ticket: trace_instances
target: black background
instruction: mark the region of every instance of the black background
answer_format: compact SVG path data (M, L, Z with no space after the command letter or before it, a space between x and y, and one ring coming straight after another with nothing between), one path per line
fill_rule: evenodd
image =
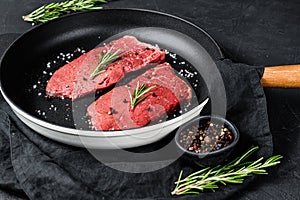
M120 0L111 2L104 7L107 8L143 8L161 11L179 16L192 22L198 25L211 34L220 46L226 57L236 62L240 62L253 65L274 65L293 64L300 63L300 1L295 0L281 1L277 0L257 1L246 1L230 0L226 1L216 0L207 1L201 0L151 0L147 1L139 0ZM299 142L300 122L300 107L299 105L300 89L265 89L267 99L270 128L273 135L274 145L274 154L280 154L284 156L282 163L278 168L270 170L270 176L259 177L259 180L252 183L245 189L237 194L236 198L249 199L300 199L299 187L300 181L300 171L298 166L300 158L299 154L300 146ZM30 24L22 21L21 16L26 14L45 3L52 2L48 0L44 1L30 0L24 1L10 0L0 1L0 34L21 33L31 28ZM1 40L4 44L6 41Z

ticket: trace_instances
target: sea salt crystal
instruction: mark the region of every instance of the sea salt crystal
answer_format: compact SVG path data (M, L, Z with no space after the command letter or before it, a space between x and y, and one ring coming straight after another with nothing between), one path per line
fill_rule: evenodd
M178 55L169 53L170 57L174 58L172 59L177 59L176 55L177 56Z

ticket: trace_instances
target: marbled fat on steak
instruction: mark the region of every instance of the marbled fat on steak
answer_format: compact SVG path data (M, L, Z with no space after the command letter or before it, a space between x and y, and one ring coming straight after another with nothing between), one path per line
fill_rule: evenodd
M134 37L130 36L125 36L125 37L115 40L103 47L96 48L82 55L76 59L60 68L56 71L48 82L46 89L47 95L51 97L62 97L69 98L73 100L98 90L104 89L116 83L123 78L126 73L144 68L150 63L159 63L165 60L165 52L160 50L160 49L149 44L143 43L139 41ZM112 46L113 48L112 52L122 49L122 53L119 59L108 65L107 70L92 79L90 77L95 68L99 62L99 54L104 51L108 51Z
M151 123L156 123L159 119L164 119L180 106L180 103L189 103L192 98L192 90L190 86L175 74L173 68L167 63L163 63L147 71L143 74L134 79L127 85L116 87L107 93L103 95L96 101L89 106L87 110L89 116L91 120L92 125L95 130L123 130L145 126ZM156 87L152 89L144 95L147 97L133 108L135 109L131 109L129 93L128 90L132 94L138 82L140 85L144 84L148 87L155 85Z

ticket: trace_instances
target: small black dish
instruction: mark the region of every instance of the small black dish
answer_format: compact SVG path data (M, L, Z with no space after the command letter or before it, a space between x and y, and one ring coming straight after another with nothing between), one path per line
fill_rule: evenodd
M178 146L179 151L183 154L182 158L189 162L195 163L203 167L211 166L215 166L225 161L228 157L236 145L239 139L239 133L237 128L230 122L222 117L206 115L198 117L186 123L180 127L176 133L175 138L176 145Z

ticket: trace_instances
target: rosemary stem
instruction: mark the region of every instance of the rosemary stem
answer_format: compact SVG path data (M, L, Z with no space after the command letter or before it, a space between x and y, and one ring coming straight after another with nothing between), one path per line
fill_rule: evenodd
M193 173L185 178L181 179L183 171L181 171L179 178L175 183L176 185L175 189L171 193L172 195L193 194L198 194L206 189L209 189L213 191L219 187L218 184L219 183L226 185L226 183L243 183L244 179L249 176L256 174L268 174L266 168L279 164L282 157L281 155L272 156L264 162L262 157L254 161L245 161L245 159L258 150L258 147L252 147L245 153L228 164L224 166L217 166L213 168L208 167Z
M131 110L133 110L135 106L145 99L147 97L142 95L144 95L150 91L152 89L156 87L156 85L153 85L149 87L146 87L146 84L142 84L141 87L139 82L138 80L136 87L133 92L133 96L129 90L128 91L130 99L131 106Z
M24 21L32 22L35 23L39 23L48 21L56 18L62 15L67 14L73 12L91 10L102 9L102 7L101 6L97 6L94 4L101 3L106 3L106 0L67 0L63 2L61 2L51 3L40 7L34 11L27 15L23 16L22 17Z

